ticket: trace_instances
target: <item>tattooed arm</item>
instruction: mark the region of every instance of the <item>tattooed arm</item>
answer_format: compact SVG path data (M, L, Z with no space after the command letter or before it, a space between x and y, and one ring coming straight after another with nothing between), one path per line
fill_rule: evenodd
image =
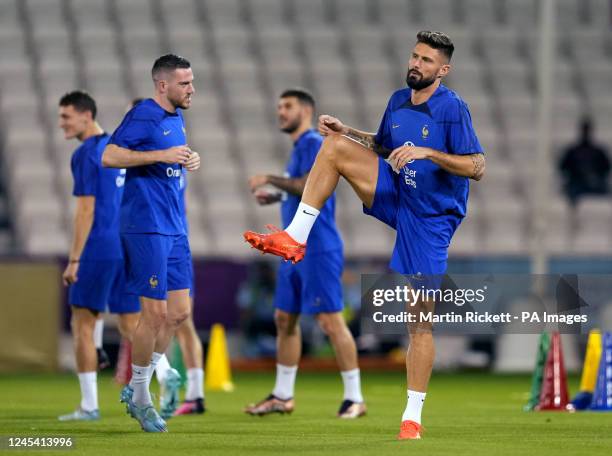
M481 180L484 175L485 167L485 159L484 154L479 153L464 155L458 155L448 154L435 151L428 159L437 164L443 169L452 174L470 178L476 181Z
M378 155L386 159L387 159L392 151L374 142L375 133L361 131L345 125L337 118L327 115L320 115L318 123L318 129L322 136L326 136L333 134L340 134L370 150L374 151Z
M485 159L484 154L477 153L475 154L459 155L443 153L429 148L410 146L405 145L395 149L391 154L389 159L397 169L403 168L410 160L427 159L435 163L448 172L455 175L470 178L477 181L482 179L485 169Z

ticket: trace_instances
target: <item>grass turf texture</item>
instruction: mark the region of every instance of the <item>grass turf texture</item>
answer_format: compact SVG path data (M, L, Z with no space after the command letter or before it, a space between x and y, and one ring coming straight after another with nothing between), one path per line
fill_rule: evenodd
M168 422L169 434L144 434L134 420L128 417L118 399L119 389L107 374L99 379L102 420L98 422L60 423L55 416L72 411L78 403L78 380L72 375L7 375L0 377L0 436L73 436L77 443L71 454L96 454L137 455L165 454L184 455L197 453L207 455L315 454L319 455L360 454L391 455L395 454L510 455L589 455L608 454L612 445L612 413L560 413L552 412L526 413L522 411L530 385L530 377L467 373L457 374L434 373L423 415L426 431L421 441L395 441L405 403L404 376L400 373L363 373L362 383L369 410L366 417L351 422L334 418L342 397L342 386L339 374L298 373L295 411L291 416L249 417L242 412L243 405L264 398L273 385L273 374L248 374L234 375L236 390L231 393L207 393L207 413L202 416L176 417ZM577 379L571 378L571 391L576 391ZM35 450L34 454L49 450Z

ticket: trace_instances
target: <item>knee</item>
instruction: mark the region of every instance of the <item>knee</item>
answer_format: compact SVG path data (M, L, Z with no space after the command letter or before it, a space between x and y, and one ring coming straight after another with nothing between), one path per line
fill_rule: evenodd
M90 325L87 321L85 321L73 318L71 322L72 333L76 343L81 344L89 342L93 343L93 337L94 327L95 323Z
M330 159L335 160L343 155L346 150L347 143L349 140L345 137L341 135L337 134L333 134L325 137L323 144L318 154Z
M182 310L173 312L169 315L167 320L167 324L172 327L177 328L183 324L189 317L191 313L189 309Z
M279 334L290 335L294 335L296 331L297 323L297 319L289 314L285 312L278 311L275 312L274 319L277 331Z
M317 319L318 323L322 331L329 337L334 336L340 334L343 329L345 325L341 315L335 314L318 314Z
M155 331L159 331L168 318L168 313L166 308L156 307L157 308L150 309L146 312L143 313L141 318L144 324L145 324Z
M131 339L132 335L134 332L138 323L138 318L120 317L118 327L120 333L123 338Z

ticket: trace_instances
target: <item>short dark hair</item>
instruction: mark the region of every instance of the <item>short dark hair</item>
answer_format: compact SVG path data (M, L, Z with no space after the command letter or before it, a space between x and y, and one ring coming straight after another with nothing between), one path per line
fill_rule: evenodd
M95 120L97 113L97 109L95 101L87 92L80 90L74 90L76 91L69 92L62 96L59 102L59 106L73 106L75 110L82 113L87 111L91 112L92 118Z
M310 92L305 89L301 88L291 88L283 91L279 98L296 97L301 104L305 104L309 105L314 108L315 106L315 101L313 96Z
M152 70L152 78L155 80L159 73L164 72L171 72L179 68L184 69L191 68L191 65L189 61L183 57L173 54L167 54L158 58L154 63Z
M438 50L444 54L450 62L454 51L454 45L448 35L442 32L436 31L420 31L417 35L417 43L423 43L433 48Z

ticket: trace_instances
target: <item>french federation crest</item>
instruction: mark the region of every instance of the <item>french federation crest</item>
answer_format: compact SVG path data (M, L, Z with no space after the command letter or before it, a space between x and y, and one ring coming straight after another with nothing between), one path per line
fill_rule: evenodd
M422 127L422 137L425 141L428 138L429 134L428 124L427 126L427 124Z

